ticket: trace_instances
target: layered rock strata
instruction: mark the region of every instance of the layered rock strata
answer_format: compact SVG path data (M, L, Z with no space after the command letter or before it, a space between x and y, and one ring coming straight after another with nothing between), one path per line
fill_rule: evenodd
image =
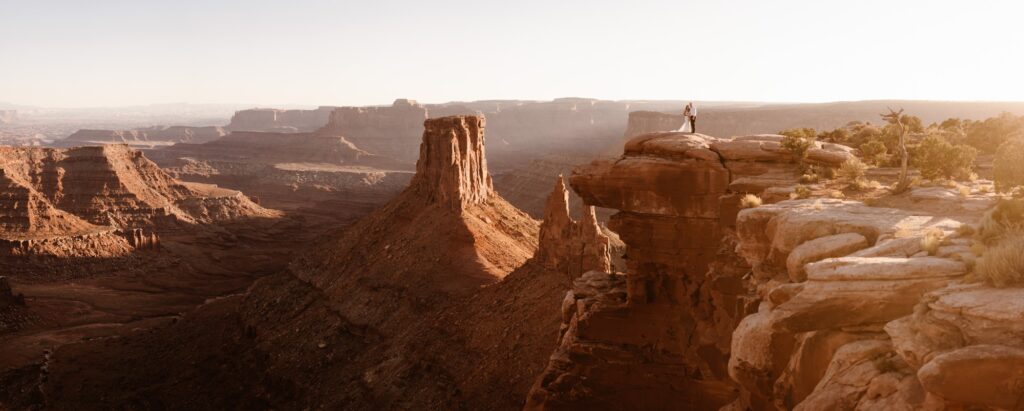
M182 183L171 178L139 152L121 144L63 150L34 148L0 148L0 225L1 253L20 255L39 253L66 256L81 252L88 256L120 255L135 247L152 248L156 242L152 230L157 227L170 228L186 225L240 218L277 216L275 212L259 207L239 192L212 187Z
M780 149L777 136L755 136L727 139L687 133L657 133L638 136L627 143L622 157L613 161L598 161L576 169L569 183L588 204L620 210L609 221L609 227L620 235L627 247L627 272L625 276L593 272L578 279L564 305L563 334L546 372L540 376L526 404L528 409L574 409L585 406L600 409L705 409L725 406L739 395L727 372L731 331L737 322L756 307L756 295L747 288L743 279L750 267L737 266L729 246L736 239L733 230L739 195L752 191L731 185L738 180L774 172L797 172L796 158ZM839 147L815 147L836 155L820 161L834 168L853 155Z
M1024 345L1018 319L1024 316L1020 289L998 289L964 280L974 256L960 221L919 211L872 207L853 201L815 199L783 202L742 211L738 217L739 251L753 269L753 283L761 300L757 312L743 319L733 335L729 373L743 390L732 409L1015 409L1021 405L1021 353ZM933 210L957 210L953 203L971 203L976 198L948 198L949 204L930 204ZM925 249L928 237L940 238L937 248Z

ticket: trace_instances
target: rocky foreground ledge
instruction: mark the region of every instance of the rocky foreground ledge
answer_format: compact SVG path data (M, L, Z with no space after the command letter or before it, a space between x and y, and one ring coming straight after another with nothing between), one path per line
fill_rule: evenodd
M781 136L763 135L725 139L682 133L643 134L627 143L622 158L578 167L571 179L572 188L589 204L618 209L608 225L626 242L628 270L624 275L591 271L578 278L563 304L563 330L559 346L528 397L526 409L801 409L1016 409L1022 406L1024 379L1024 290L993 288L967 279L975 257L968 225L994 203L994 195L972 188L966 191L937 187L915 189L889 208L869 206L859 201L828 198L788 200L739 211L738 198L747 193L769 198L795 184L799 175L796 160L780 147ZM836 167L854 155L847 149L823 143L808 150L808 161L822 167ZM930 247L928 238L940 239Z

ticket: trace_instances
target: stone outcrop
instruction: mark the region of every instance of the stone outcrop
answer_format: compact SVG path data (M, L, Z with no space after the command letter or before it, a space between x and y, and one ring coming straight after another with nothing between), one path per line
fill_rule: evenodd
M563 178L560 174L555 182L555 186L549 197L540 231L539 244L535 260L553 271L567 274L570 279L574 279L589 271L611 272L610 241L609 237L603 233L597 222L593 206L583 205L581 211L582 219L575 222L569 214L568 193L565 187Z
M744 389L733 407L759 409L1012 409L1020 406L1020 355L1024 333L1016 320L1024 314L1020 289L997 289L964 281L972 255L967 250L971 240L961 236L961 222L916 211L871 207L852 201L818 199L789 201L742 211L737 221L741 253L752 267L754 283L762 300L757 313L743 319L733 336L729 373ZM922 249L923 238L941 233L942 242L932 255ZM936 210L961 210L953 204L931 204ZM949 197L949 201L968 202L975 200Z
M597 161L576 169L569 183L586 203L619 210L608 223L626 244L627 274L623 277L593 271L578 279L564 306L563 334L547 370L538 379L528 399L527 409L620 408L609 404L629 404L626 409L716 409L732 402L740 394L727 372L731 333L736 324L756 307L757 296L748 289L743 279L750 270L734 253L736 235L733 230L740 194L731 184L739 179L777 172L797 173L795 158L778 148L776 136L755 136L727 139L687 133L655 133L638 136L626 143L622 157L613 161ZM826 166L839 166L839 159L827 159Z
M453 116L427 120L424 124L423 142L420 147L420 155L416 167L416 173L410 184L410 189L432 202L449 206L456 210L461 210L471 205L483 204L494 194L492 179L487 169L484 145L484 121L483 117L467 116Z
M225 129L229 131L297 132L309 132L314 131L324 126L335 107L322 106L312 110L289 110L265 108L257 108L238 111L234 114Z

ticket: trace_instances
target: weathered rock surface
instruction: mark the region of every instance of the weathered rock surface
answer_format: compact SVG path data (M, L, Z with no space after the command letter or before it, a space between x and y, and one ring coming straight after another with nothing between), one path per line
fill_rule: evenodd
M786 265L790 280L794 282L800 282L806 280L805 264L818 261L828 258L844 256L867 247L868 243L865 237L857 233L845 233L822 237L804 243L794 249L787 257Z
M581 211L582 219L575 222L569 214L568 195L562 176L558 176L553 191L551 192L540 229L539 245L535 260L556 272L564 273L570 278L576 278L589 271L610 272L612 268L610 253L610 238L603 233L596 219L593 207L584 205Z
M798 165L778 144L779 136L750 136L733 139L720 139L700 134L665 132L640 135L625 144L621 159L595 162L575 169L570 184L586 203L619 210L608 223L627 245L627 275L623 278L593 271L577 281L565 304L562 339L544 374L540 376L528 400L527 409L573 409L592 406L601 409L714 409L733 402L739 395L726 366L730 356L732 331L741 318L752 312L756 303L744 279L751 267L735 253L736 239L732 229L742 193L730 186L734 181L782 171L794 175ZM773 336L769 327L765 343L792 347L793 336ZM838 166L837 160L823 159L824 164Z
M955 237L962 222L912 211L867 207L855 202L822 199L782 202L742 211L737 221L741 253L752 266L762 300L758 313L745 318L733 334L729 372L743 388L735 407L758 409L887 409L1011 408L1019 406L1020 392L1012 386L1021 379L1019 350L1024 349L1024 330L1017 321L1024 313L1022 289L994 289L981 284L964 284L969 239ZM943 233L940 245L931 257L921 249L925 233ZM957 211L945 204L934 204L932 209ZM960 202L962 198L952 198L937 201Z

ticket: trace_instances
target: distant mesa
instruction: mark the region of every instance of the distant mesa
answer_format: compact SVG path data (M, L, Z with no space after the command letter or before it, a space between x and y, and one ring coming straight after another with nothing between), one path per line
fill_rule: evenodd
M65 149L0 147L0 247L0 254L28 255L34 254L73 255L83 252L99 255L120 255L136 248L152 247L158 241L152 234L159 229L253 217L275 217L277 213L258 206L241 193L212 186L180 182L170 177L141 153L123 144Z
M236 111L225 129L229 131L262 131L285 132L308 132L317 130L325 125L334 107L322 106L313 110L290 110L267 108L259 108Z
M222 127L212 126L202 127L180 126L157 126L153 127L126 130L106 130L84 129L77 131L63 140L59 140L55 143L64 147L84 145L93 145L115 143L146 143L157 144L162 143L166 144L177 143L202 143L211 141L226 135L226 131Z

